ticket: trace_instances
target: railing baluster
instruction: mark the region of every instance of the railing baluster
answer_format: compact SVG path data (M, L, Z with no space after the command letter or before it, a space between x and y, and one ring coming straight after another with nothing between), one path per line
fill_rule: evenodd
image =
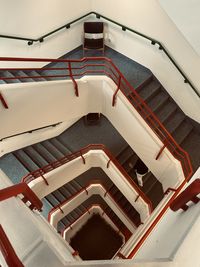
M4 108L7 109L9 108L1 92L0 93L0 101L1 101Z
M113 93L112 106L114 107L116 103L116 100L117 94L120 89L121 82L121 78L122 78L120 74L118 78L118 83L117 88L114 94Z
M77 83L74 78L72 72L71 62L69 60L68 64L68 68L70 77L74 85L75 95L78 97L79 96L78 87Z

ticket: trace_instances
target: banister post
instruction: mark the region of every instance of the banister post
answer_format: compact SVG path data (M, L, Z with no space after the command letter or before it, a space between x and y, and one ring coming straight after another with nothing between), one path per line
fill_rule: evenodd
M1 93L0 91L0 101L1 101L4 108L7 109L8 109L8 106L2 94Z
M121 82L121 77L122 79L121 75L119 75L117 88L114 94L113 93L112 106L114 107L116 103L116 97L118 92L120 88Z
M78 97L79 96L78 87L77 83L74 78L72 72L71 62L68 62L68 68L70 77L74 85L75 95Z

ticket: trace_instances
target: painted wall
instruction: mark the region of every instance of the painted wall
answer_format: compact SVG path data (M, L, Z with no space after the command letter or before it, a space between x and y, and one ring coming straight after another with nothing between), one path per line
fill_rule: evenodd
M48 223L44 217L37 212L33 212L22 202L20 198L16 197L0 202L0 222L18 256L22 261L24 265L29 267L36 266L44 266L44 259L48 259L52 266L58 266L63 267L65 262L74 261L72 254L73 250L62 238L59 234L56 233ZM1 178L0 183L0 189L12 185L9 179L0 169L0 174ZM1 266L7 266L6 264ZM0 262L1 264L1 257Z
M90 0L50 0L42 0L28 1L24 0L14 1L1 0L0 19L1 28L0 30L0 34L32 38L38 38L47 33L81 16L90 11ZM37 43L28 47L27 42L7 39L1 39L0 46L0 56L15 57L51 57L55 58L59 57L78 46L82 43L82 35L83 29L82 22L75 24L70 30L63 30L50 37L43 43Z
M200 32L199 28L200 22L200 18L199 14L200 10L200 4L199 0L193 0L187 1L189 0L159 0L163 8L179 29L190 43L197 53L200 55Z
M200 58L194 50L162 8L157 0L130 0L118 1L112 0L108 1L104 0L92 0L92 9L97 12L132 28L156 39L163 43L172 56L195 85L200 93L200 78L199 74L200 64ZM119 27L109 24L107 28L108 32L106 44L124 54L152 70L152 71L187 115L188 115L200 123L200 100L193 92L189 85L184 84L182 77L173 65L169 61L165 54L156 47L152 46L149 41L128 32L123 32ZM112 12L114 7L116 12Z

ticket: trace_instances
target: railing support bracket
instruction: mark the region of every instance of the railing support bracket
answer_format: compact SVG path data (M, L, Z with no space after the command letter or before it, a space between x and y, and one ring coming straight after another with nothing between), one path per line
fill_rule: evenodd
M8 106L2 94L0 92L0 100L5 109L8 109Z

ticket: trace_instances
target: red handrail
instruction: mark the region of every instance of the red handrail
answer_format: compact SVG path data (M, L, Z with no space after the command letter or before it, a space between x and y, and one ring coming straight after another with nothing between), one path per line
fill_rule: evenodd
M188 206L186 205L189 201L193 201L195 204L199 202L200 199L196 196L200 193L200 179L197 179L191 183L184 191L180 193L176 199L174 200L170 206L170 208L174 211L178 211L176 210L183 209L185 212L188 208Z
M120 164L117 160L107 148L102 144L90 144L80 150L69 155L67 155L47 165L32 172L31 172L24 177L23 176L22 181L28 183L35 179L52 170L59 167L64 164L73 160L78 157L82 157L83 155L87 153L91 150L102 150L106 154L110 161L114 162L113 163L120 171L127 180L129 183L135 190L138 194L144 201L144 202L148 204L150 214L153 210L153 208L152 203L148 197L143 193L137 185L131 178L125 170Z
M103 196L106 197L106 195L109 195L113 200L119 208L120 211L121 209L121 212L126 213L123 211L123 207L120 204L116 202L114 196L106 190L106 188L99 182L97 183L93 181L92 181L86 186L88 187L82 187L82 189L81 189L75 194L69 198L63 201L56 206L51 209L48 214L48 221L50 222L51 217L54 212L59 209L63 214L62 206L66 204L67 202L71 201L81 193L85 191L86 188L88 192L88 188L92 185L97 184L101 185L106 192L107 193ZM140 225L137 225L133 222L134 223L137 228ZM127 217L129 216L127 215L126 215Z
M0 224L0 248L2 255L3 255L6 262L9 267L24 267L24 266L18 257L13 248L5 232L4 231L2 226Z
M188 153L181 148L152 111L145 102L133 88L124 76L114 64L111 59L104 57L91 57L71 60L65 59L38 58L20 58L4 57L0 57L0 61L19 62L59 62L68 63L68 67L64 68L53 68L45 67L44 70L68 70L68 74L64 75L44 75L40 76L20 77L0 77L0 80L34 78L49 77L54 78L63 77L67 77L71 78L74 84L75 93L78 97L78 90L76 82L73 77L81 77L88 74L102 74L106 75L112 79L117 85L117 89L113 96L113 104L115 103L117 94L119 90L127 97L127 90L132 101L128 98L128 100L142 117L154 132L165 145L166 143L166 148L171 152L174 157L180 161L186 180L189 180L193 172L191 162ZM7 68L7 70L11 70L15 71L20 70L40 70L40 68ZM84 63L88 63L81 66L79 65L74 67L72 64ZM78 72L83 69L87 69L84 72ZM93 61L100 62L99 65ZM73 70L77 72L73 74ZM3 67L2 70L6 70Z
M1 189L0 192L0 201L3 201L12 197L14 197L20 194L21 194L25 197L21 200L26 203L28 201L32 204L29 206L31 210L35 208L40 211L41 211L43 205L41 201L29 187L25 182L24 182L5 188Z

